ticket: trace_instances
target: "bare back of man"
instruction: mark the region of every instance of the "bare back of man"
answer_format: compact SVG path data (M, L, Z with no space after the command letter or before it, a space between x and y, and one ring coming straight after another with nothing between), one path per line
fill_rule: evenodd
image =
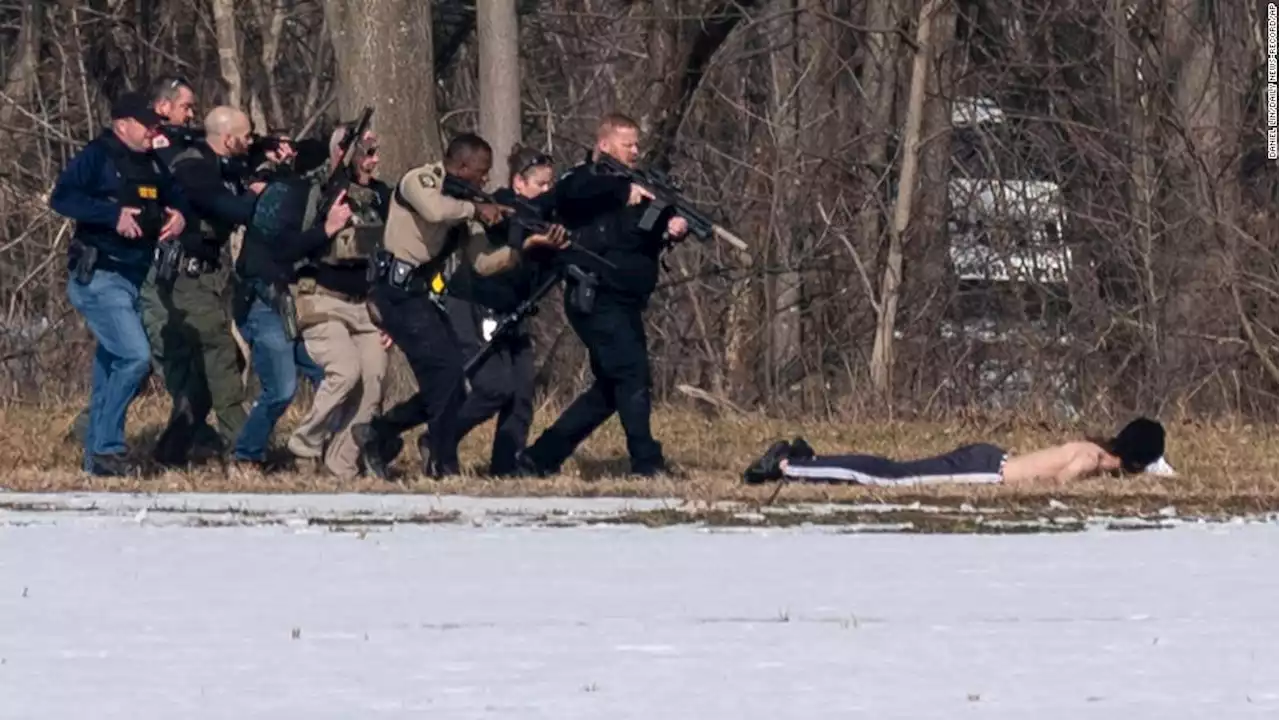
M1002 473L1003 483L1007 485L1025 484L1046 481L1069 482L1120 469L1120 459L1093 442L1075 441L1017 456L1009 456L1005 462Z

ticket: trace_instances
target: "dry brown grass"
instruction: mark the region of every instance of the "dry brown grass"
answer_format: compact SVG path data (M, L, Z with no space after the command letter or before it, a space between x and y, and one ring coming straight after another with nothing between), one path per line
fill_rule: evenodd
M577 496L672 497L694 502L740 501L760 505L772 497L777 486L749 487L740 482L741 471L772 440L802 434L821 452L865 452L905 458L943 451L963 442L989 441L1018 453L1082 434L1085 428L1056 428L1007 420L855 424L780 421L757 416L710 417L689 408L667 407L655 412L654 428L670 459L687 472L687 479L648 481L621 478L627 465L622 434L616 419L608 423L582 447L561 477L543 480L494 480L470 475L439 481L414 476L419 460L412 433L396 467L407 475L399 484L366 479L346 484L312 471L285 472L256 477L228 477L213 466L188 472L127 479L96 479L77 472L81 449L65 437L77 407L45 409L15 406L0 410L0 466L5 468L0 485L14 491L227 492L409 492L490 496ZM1020 488L993 486L938 486L922 489L793 484L782 489L775 502L878 502L971 505L1026 512L1045 508L1051 498L1079 509L1148 515L1172 504L1180 514L1215 517L1276 511L1280 470L1276 427L1229 423L1169 422L1169 462L1180 472L1177 478L1144 477L1087 481L1066 487L1052 484ZM128 425L135 455L146 457L167 413L167 401L150 395L134 403ZM481 468L487 459L491 428L487 424L464 440L463 462ZM300 403L295 403L276 434L277 443L297 420ZM540 408L533 436L556 415L552 409Z

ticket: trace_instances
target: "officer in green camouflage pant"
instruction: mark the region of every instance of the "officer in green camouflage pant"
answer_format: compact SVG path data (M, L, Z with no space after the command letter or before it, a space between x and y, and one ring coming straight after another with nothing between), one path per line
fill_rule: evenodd
M162 377L173 404L169 423L157 443L155 458L162 464L183 464L195 441L199 426L212 408L216 418L221 450L230 449L246 420L245 393L240 374L238 349L230 332L227 307L229 263L219 263L220 267L197 267L194 274L186 267L170 282L156 281L154 268L140 295L144 325L155 357L162 369Z
M230 159L246 154L250 146L250 121L239 109L220 105L205 116L205 140L184 149L169 162L174 177L192 201L193 218L180 238L180 258L174 263L163 249L141 294L142 315L152 349L161 365L164 382L174 404L169 422L157 443L154 459L162 465L184 465L200 421L213 409L224 452L232 448L246 421L245 392L240 376L239 353L231 333L229 276L231 263L228 245L232 235L251 220L257 195L266 184L260 181L244 184L242 171Z

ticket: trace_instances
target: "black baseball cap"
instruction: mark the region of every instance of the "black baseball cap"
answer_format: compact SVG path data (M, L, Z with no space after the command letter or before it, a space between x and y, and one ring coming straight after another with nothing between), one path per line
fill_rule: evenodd
M148 127L155 127L161 124L164 119L152 108L150 100L146 95L138 92L128 92L121 96L113 103L111 116L113 120L124 119L133 119Z

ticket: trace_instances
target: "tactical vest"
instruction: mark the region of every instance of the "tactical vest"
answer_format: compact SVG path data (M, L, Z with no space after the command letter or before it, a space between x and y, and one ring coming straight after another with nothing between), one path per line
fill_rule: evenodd
M159 192L163 177L151 153L134 153L118 142L107 142L106 146L121 183L113 199L122 206L139 208L141 212L134 218L142 231L142 239L151 242L157 241L164 223L164 214Z
M197 230L201 238L208 240L216 240L216 231L202 214L194 225L190 222L193 218L187 217L189 230ZM171 172L183 160L192 159L201 160L203 156L195 146L187 146L173 156L169 161L168 166Z
M351 182L347 190L347 202L352 209L351 224L340 232L330 243L324 255L317 258L318 262L331 265L355 264L368 262L380 247L385 224L378 206L379 197L376 191L371 188Z

